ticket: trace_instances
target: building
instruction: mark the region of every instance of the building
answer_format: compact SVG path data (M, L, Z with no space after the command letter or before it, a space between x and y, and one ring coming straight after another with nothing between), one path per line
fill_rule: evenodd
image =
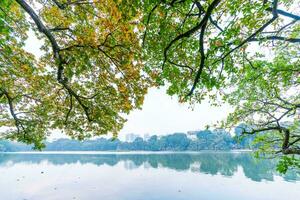
M132 133L128 133L130 134L126 134L125 139L126 142L133 142L138 136L139 138L139 135Z
M187 133L187 137L192 140L196 140L197 138L197 133L200 131L188 131Z

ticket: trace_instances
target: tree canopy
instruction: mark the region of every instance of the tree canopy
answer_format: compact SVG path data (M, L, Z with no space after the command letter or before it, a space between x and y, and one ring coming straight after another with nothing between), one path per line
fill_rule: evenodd
M221 89L234 83L230 76L236 74L242 70L248 61L264 56L264 59L268 59L265 53L266 49L271 51L275 55L275 49L284 47L288 48L299 44L300 40L299 35L299 24L300 16L291 13L298 6L296 1L250 1L229 0L223 1L219 0L209 1L175 1L157 1L155 5L154 1L149 1L150 6L146 13L149 13L146 19L146 30L143 38L145 53L145 60L152 71L157 69L157 82L161 84L170 83L168 93L172 95L177 94L185 101L191 99L199 103L206 95L216 95ZM298 54L294 54L296 59Z
M223 1L219 0L205 1L175 1L149 1L148 15L145 20L146 28L143 41L145 58L149 70L156 73L155 80L160 85L169 85L168 94L179 96L182 102L198 103L208 97L215 106L227 102L235 109L221 125L225 127L235 126L241 122L247 124L246 128L242 129L243 134L260 134L255 142L260 143L260 152L275 155L291 155L300 154L299 116L300 104L299 87L300 81L299 77L300 71L300 23L299 2L279 0L249 1L229 0Z
M136 23L140 16L135 7L128 1L96 1L92 2L80 1L47 1L41 0L33 1L18 0L14 1L1 1L1 15L0 66L0 80L1 126L6 126L5 133L7 137L29 143L35 143L36 148L41 148L42 142L50 130L57 129L63 130L66 134L78 139L104 134L111 132L115 136L125 122L124 115L134 108L140 107L150 82L147 76L143 71L143 65L139 58L140 51L139 36L135 29L140 28ZM43 55L39 58L26 50L25 43L31 30L42 43Z

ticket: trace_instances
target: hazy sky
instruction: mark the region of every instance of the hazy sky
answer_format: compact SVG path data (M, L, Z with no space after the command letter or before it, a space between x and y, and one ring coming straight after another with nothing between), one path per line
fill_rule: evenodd
M131 133L143 134L147 133L151 134L162 134L178 132L186 132L190 130L195 130L204 129L206 125L211 125L217 122L216 121L224 119L229 112L231 107L225 105L221 107L214 107L210 106L208 102L203 102L200 106L199 104L194 107L194 109L189 108L189 104L183 104L179 103L176 97L172 97L168 96L165 92L165 88L159 89L154 88L149 90L149 92L146 97L142 110L135 110L128 116L128 120L120 134L121 137L124 137L124 134Z

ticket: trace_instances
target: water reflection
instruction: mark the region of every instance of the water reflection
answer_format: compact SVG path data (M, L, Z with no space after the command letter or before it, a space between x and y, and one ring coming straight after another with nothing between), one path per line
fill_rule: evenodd
M191 171L195 173L203 173L213 175L219 174L224 176L231 177L237 172L239 167L243 168L244 175L251 180L259 182L263 180L273 181L275 175L282 176L287 181L295 181L300 180L299 172L291 171L284 175L280 175L275 171L276 160L257 160L249 153L213 153L208 153L191 154L187 153L161 154L0 154L0 167L4 167L8 165L14 165L18 163L30 163L37 164L46 161L54 165L61 165L79 163L83 165L86 164L93 164L99 166L106 164L106 165L113 166L123 161L125 169L132 170L139 167L150 168L166 168L178 171Z

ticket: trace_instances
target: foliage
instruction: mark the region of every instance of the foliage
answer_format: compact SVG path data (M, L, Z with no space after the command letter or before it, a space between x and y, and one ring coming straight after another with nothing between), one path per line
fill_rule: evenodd
M218 0L204 1L145 1L148 3L146 9L149 14L145 18L146 30L144 44L144 58L158 85L169 85L168 94L173 95L179 95L181 103L187 101L191 103L199 102L208 97L213 105L219 105L225 102L231 105L235 109L221 125L227 129L242 123L248 124L249 129L242 130L242 134L258 134L260 154L267 153L276 156L300 154L300 136L296 130L299 126L299 111L300 107L299 84L300 25L299 2L280 0L248 1L231 0L223 1Z
M281 173L285 174L289 168L295 168L299 170L300 169L300 165L299 162L300 164L299 158L295 158L295 156L290 157L286 156L282 156L277 166L277 171L279 171Z
M259 144L259 153L263 156L282 156L286 158L296 154L300 154L299 116L300 100L299 91L299 60L294 59L299 51L299 47L295 45L289 49L283 49L279 51L274 58L273 62L267 61L263 58L251 62L245 65L245 70L236 74L235 78L236 84L229 93L225 95L225 100L235 107L234 112L229 115L226 125L231 126L241 121L252 126L243 129L242 133L250 135L257 135L255 143Z
M233 83L230 78L232 74L236 74L241 70L245 70L242 63L249 59L249 55L257 53L263 53L265 48L269 49L270 41L277 47L291 43L299 43L299 25L297 22L300 17L290 13L295 5L296 1L250 1L230 0L222 1L218 0L204 1L194 1L190 0L180 1L158 1L145 1L145 13L149 13L144 19L146 26L146 32L144 36L144 58L147 62L147 67L151 68L154 73L157 83L161 85L168 83L170 84L168 91L170 95L179 95L182 101L189 100L199 102L207 95L214 99L221 92L225 85ZM259 48L254 46L259 44ZM284 12L281 8L285 8Z
M139 34L133 31L140 26L136 23L140 16L132 2L127 1L109 0L88 2L57 0L47 1L42 0L30 1L21 0L11 1L6 0L0 2L0 67L0 126L6 128L1 132L5 137L30 144L34 143L35 147L39 149L45 146L41 143L52 130L58 129L70 136L81 140L96 135L112 133L115 137L125 122L124 116L133 109L141 106L145 94L150 83L147 75L143 71L143 64L139 58L140 53ZM37 37L42 43L42 56L38 57L27 51L25 44L30 45L30 38Z

